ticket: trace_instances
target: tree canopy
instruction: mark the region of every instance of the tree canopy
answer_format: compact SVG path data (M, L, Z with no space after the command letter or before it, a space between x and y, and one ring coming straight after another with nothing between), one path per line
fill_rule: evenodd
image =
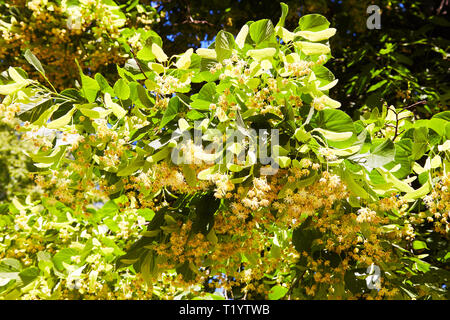
M311 299L448 299L449 268L450 156L450 113L447 109L448 40L445 36L445 2L380 1L382 29L367 29L368 1L312 1L279 3L266 1L151 1L78 0L70 1L1 1L2 61L0 118L7 133L0 163L3 198L0 207L0 297L8 299Z

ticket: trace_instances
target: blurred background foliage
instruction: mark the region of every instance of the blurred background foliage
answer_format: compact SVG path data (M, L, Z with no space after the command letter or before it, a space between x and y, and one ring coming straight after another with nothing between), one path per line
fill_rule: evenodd
M32 149L30 144L20 140L18 136L14 133L14 129L9 125L2 123L0 126L0 202L11 199L14 195L22 193L29 193L32 188L32 181L27 173L35 169L31 161L22 151L25 149Z
M50 81L59 89L73 86L71 75L78 74L75 58L80 62L85 72L92 73L115 74L115 63L121 64L126 60L127 54L125 50L128 41L135 45L140 35L149 31L151 25L159 21L156 10L151 5L134 1L133 5L119 7L118 3L111 0L17 0L9 1L0 0L0 7L0 60L1 70L6 69L8 65L24 67L30 74L39 77L33 68L28 67L22 54L29 48L46 66Z

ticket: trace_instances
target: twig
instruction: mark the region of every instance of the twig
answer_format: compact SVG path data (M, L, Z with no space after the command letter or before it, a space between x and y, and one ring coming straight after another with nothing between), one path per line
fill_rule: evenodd
M404 110L410 109L420 104L424 104L428 102L426 100L423 100L419 101L411 105L407 106L401 109Z
M438 16L439 14L440 16L441 12L444 14L448 12L445 11L442 12L442 11L444 8L444 6L448 6L449 5L449 1L447 0L442 0L441 3L436 12Z
M149 80L148 79L148 78L139 62L133 50L130 45L130 52L132 53L133 57L137 64L142 74L144 75L145 79Z
M396 119L395 130L393 140L394 142L395 140L398 135L398 129L399 121L398 112L394 109L396 108L393 108L389 107L390 110L395 113Z
M176 26L180 24L188 24L186 23L193 24L206 24L210 26L214 26L213 24L206 20L197 20L192 17L191 12L189 1L184 1L186 4L186 10L187 16L186 14L186 19L180 23L175 23L172 25Z
M404 129L402 132L398 132L398 128L400 120L406 119L404 118L399 118L399 113L393 108L389 107L390 110L393 111L396 117L395 131L394 134L393 140L394 142L396 138L404 132ZM424 104L428 101L424 100L422 100L402 108L401 111L410 109L416 106L422 104Z

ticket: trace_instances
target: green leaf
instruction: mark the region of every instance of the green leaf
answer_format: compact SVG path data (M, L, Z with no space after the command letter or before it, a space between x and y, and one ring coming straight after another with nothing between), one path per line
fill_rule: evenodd
M149 231L144 231L142 234L143 237L154 237L158 236L161 232L161 230L153 230Z
M95 101L97 94L100 89L100 87L96 80L93 79L88 76L84 75L82 70L80 66L79 66L77 61L77 63L81 79L82 86L82 90L84 94L84 97L91 103Z
M442 119L448 121L450 121L450 111L445 111L438 113L432 116L432 119Z
M294 134L295 138L300 142L306 142L311 139L311 134L304 129L303 127L298 127L300 128L297 128Z
M320 232L315 229L307 228L312 217L308 217L302 224L293 231L292 236L292 242L296 250L300 253L305 251L309 253L311 252L313 241L321 236Z
M383 166L395 160L395 145L390 139L386 139L381 143L375 146L376 147L372 146L370 153L367 157L367 161L365 165L371 168L378 168Z
M198 179L201 180L210 180L212 175L217 172L218 169L218 165L216 165L211 167L210 167L199 172L197 176Z
M178 96L173 96L169 101L168 106L161 120L159 128L161 129L162 128L176 117L178 113L181 103Z
M195 172L189 165L185 164L184 164L182 168L183 168L183 174L187 183L192 187L195 187L197 184L197 178Z
M275 285L277 286L273 286L269 292L268 295L269 300L278 300L284 297L289 290L289 289L280 285Z
M111 109L114 114L118 119L122 119L127 113L128 112L121 107L121 106L116 103L113 102L109 93L105 93L105 104L108 109Z
M285 20L287 16L289 8L288 5L282 2L280 3L281 7L281 12L282 10L281 16L276 26L283 27L284 27L285 23Z
M182 264L176 267L176 271L177 273L182 275L184 281L189 281L194 280L196 275L192 268L191 268L189 263L187 261Z
M330 109L326 109L318 112L317 117L311 121L311 125L314 125L315 127L322 128L329 131L338 132L356 132L351 117L344 112L340 110Z
M88 117L92 119L95 119L104 118L112 112L112 110L107 110L103 108L99 107L92 107L96 105L94 104L86 104L82 105L78 105L77 107L83 115Z
M148 92L140 83L132 82L128 85L130 85L130 96L134 95L131 100L136 100L135 102L142 106L146 108L150 108L154 106L154 103L150 100L148 96Z
M446 134L446 129L445 129L448 122L449 121L439 118L432 118L434 119L427 120L427 127L433 130L441 136L444 137Z
M195 206L195 217L193 221L192 227L191 231L195 234L200 232L206 236L212 229L214 222L216 212L219 207L221 201L215 197L213 193L208 193L204 195L199 195L191 201L191 204Z
M140 208L142 209L138 209L137 212L138 215L143 217L147 220L145 221L151 221L155 215L155 212L152 210L148 208Z
M196 50L197 55L205 59L212 60L217 60L217 57L216 50L204 48L200 48Z
M53 149L49 155L45 154L44 155L37 153L39 154L31 154L29 155L33 161L37 162L38 163L44 163L48 164L58 162L60 158L64 155L67 146L58 146L57 148Z
M74 107L72 109L63 116L59 118L52 121L46 125L47 128L52 129L58 129L63 127L70 123L70 122L75 111L77 111L77 109L78 108Z
M289 166L291 162L291 159L289 157L285 156L281 156L277 158L276 161L279 165L281 168L285 168Z
M201 110L209 110L209 108L211 103L212 102L201 99L195 99L190 105L191 108Z
M113 232L119 232L120 230L120 228L117 222L111 218L104 219L104 223L108 228L110 230Z
M316 77L319 81L319 87L323 87L327 85L336 80L334 75L329 69L322 65L320 65L312 68L313 71Z
M249 32L252 40L257 44L258 44L264 41L270 40L274 35L274 27L272 23L269 19L263 19L252 23L249 28Z
M378 169L377 171L381 174L387 183L390 183L400 191L405 192L411 192L415 190L406 183L396 178L391 172L382 170L383 169Z
M152 51L151 44L152 43L146 43L141 50L139 50L136 56L138 59L147 61L151 61L155 59L155 56Z
M375 84L370 87L369 88L366 92L367 93L374 91L380 88L385 85L388 81L387 80L383 80Z
M28 49L27 49L24 55L25 59L39 72L44 75L45 73L45 71L40 62L34 54Z
M233 48L235 43L233 35L231 33L221 30L217 35L215 41L215 50L217 58L217 60L221 62L222 61L231 57Z
M411 155L413 160L417 160L421 158L425 153L427 149L428 141L428 128L424 126L423 127L419 127L414 129L413 134L414 142L412 148L412 155Z
M148 67L159 74L164 73L165 69L163 65L162 64L150 62L149 64L148 62ZM156 87L156 83L153 81L149 79L148 78L145 82L147 89L151 90Z
M404 195L404 199L413 201L414 200L421 198L427 195L432 189L431 183L428 179L424 185L423 185L418 189L408 193Z
M202 113L196 110L190 110L186 115L187 118L191 120L197 120L205 118L205 115Z
M107 202L96 212L96 216L100 219L104 218L105 217L112 217L117 214L118 214L119 210L119 206L112 200L110 200Z
M129 165L122 169L117 172L117 176L120 177L132 175L135 172L143 167L145 163L145 160L139 159L137 158L133 160Z
M413 249L416 250L428 249L426 242L418 240L414 240L413 243Z
M64 270L63 262L68 263L66 264L71 264L71 257L72 257L78 254L78 253L79 252L74 249L70 248L65 248L57 252L53 258L53 261L57 269L60 271Z
M191 127L191 126L184 118L180 118L178 121L178 127L181 131L181 132L189 130Z
M9 95L19 90L27 85L27 82L21 82L19 83L13 83L4 85L0 85L0 95Z
M358 183L354 180L353 176L348 170L344 170L342 177L343 179L346 183L349 189L353 192L355 196L360 197L364 199L370 199L371 197L365 189Z
M21 105L21 109L19 113L17 113L18 117L23 121L29 121L30 123L34 123L40 119L43 114L47 111L52 108L53 103L51 99L48 99L38 104L34 103L32 103L25 105ZM46 122L45 120L44 123Z
M147 160L148 161L151 163L157 162L167 157L170 153L169 147L167 146L160 151L148 157Z
M127 83L124 79L120 79L115 83L114 88L114 92L120 100L127 100L130 96L130 89Z
M95 75L95 79L97 82L99 86L101 91L104 93L108 92L112 97L115 93L113 89L109 84L108 82L104 77L104 76L99 73L96 73Z
M30 283L38 277L40 272L39 273L39 269L35 267L30 267L26 269L25 269L19 273L19 275L22 280L24 285L26 285Z
M200 99L213 102L216 94L216 84L213 82L212 82L204 85L199 92L198 97Z
M22 270L22 266L19 260L12 258L5 258L0 261L0 272L4 273L13 272L19 272Z
M324 16L317 14L311 14L303 16L299 19L299 26L300 30L305 31L314 31L312 32L321 31L326 29L329 27L330 23Z

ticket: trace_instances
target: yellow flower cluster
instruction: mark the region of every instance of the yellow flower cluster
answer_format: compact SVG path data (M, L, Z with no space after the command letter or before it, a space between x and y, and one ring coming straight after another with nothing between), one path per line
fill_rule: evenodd
M311 104L311 106L315 109L319 111L324 109L325 107L323 100L323 98L314 98Z
M275 106L273 105L275 98L272 93L273 93L269 88L265 87L264 89L258 90L255 89L256 93L249 98L246 103L247 108L251 108L258 109L260 113L264 114L270 112L280 116L283 116L279 106Z
M153 90L159 94L166 95L170 95L176 92L181 88L188 86L191 82L191 77L189 76L183 81L181 81L177 78L170 75L165 75L159 76L159 75L155 77L155 80L157 85Z
M287 71L292 73L293 76L297 77L301 77L307 75L312 72L311 68L316 64L314 62L301 60L301 61L289 63L286 63L286 69Z
M426 217L426 220L434 223L435 230L443 234L444 235L448 235L450 232L450 227L449 223L450 217L450 173L439 175L439 180L435 185L435 187L433 191L423 199L424 202L428 208L429 214L422 213L422 220ZM417 221L420 223L422 221Z
M46 68L46 75L57 89L61 89L73 86L66 74L78 74L78 69L74 59L76 59L92 73L106 71L106 66L116 63L121 64L125 62L127 56L120 47L119 40L123 26L147 28L155 21L154 16L156 12L142 12L136 21L119 19L117 13L118 7L110 6L106 1L96 0L85 0L79 1L77 6L71 6L68 1L56 1L24 0L22 1L14 1L9 5L24 14L13 17L7 16L5 12L0 15L0 20L3 20L8 27L0 28L0 60L4 61L5 65L14 65L23 55L23 50L30 49L39 59ZM41 78L39 74L29 65L21 63L23 67L30 75Z
M268 207L270 203L270 200L266 198L266 193L271 190L270 186L267 183L266 179L262 178L255 178L253 181L253 189L249 190L246 196L242 201L245 206L253 210L257 210L261 207Z
M358 215L356 219L357 222L359 223L368 222L372 222L376 217L376 212L368 208L362 208L358 210Z
M16 123L15 118L16 112L17 114L20 110L20 106L17 104L11 104L7 106L3 105L5 104L0 103L0 117L1 121L9 125L12 125Z

